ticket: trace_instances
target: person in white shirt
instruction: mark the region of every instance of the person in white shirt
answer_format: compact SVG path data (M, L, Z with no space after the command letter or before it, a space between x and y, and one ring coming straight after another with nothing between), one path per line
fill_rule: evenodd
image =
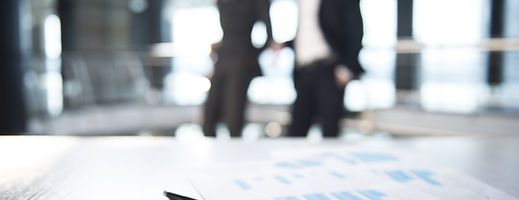
M298 0L299 12L298 32L295 40L285 45L293 47L296 53L296 66L294 70L294 83L297 93L297 97L292 107L292 122L289 128L288 137L304 137L313 123L316 122L320 124L324 137L337 137L340 131L339 123L344 111L344 91L348 82L361 76L365 72L357 58L362 47L363 29L363 22L359 4L361 0Z

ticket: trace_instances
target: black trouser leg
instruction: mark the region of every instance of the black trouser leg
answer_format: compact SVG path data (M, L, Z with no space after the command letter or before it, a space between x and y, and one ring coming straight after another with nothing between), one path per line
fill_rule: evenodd
M318 85L317 91L318 111L322 132L324 137L338 137L340 128L339 123L343 112L344 106L344 88L339 88L335 81L334 73L333 68L324 74L325 78L321 79Z
M313 119L315 114L315 104L312 86L314 77L312 77L312 73L306 69L296 69L294 76L294 83L297 95L296 99L292 107L292 119L287 136L292 137L306 137L307 134L312 124Z
M209 91L207 99L204 107L203 126L203 132L206 137L216 137L216 127L220 117L222 109L221 104L223 98L224 86L226 81L224 77L219 74L215 74L211 80L211 87Z
M305 137L307 134L311 126L314 113L314 108L310 88L303 86L310 83L302 83L303 79L296 83L301 85L296 86L297 97L292 107L292 121L289 128L288 137Z
M252 77L248 76L245 74L240 74L236 73L229 76L229 80L227 80L226 84L225 98L224 96L225 102L223 101L225 122L230 133L231 137L241 137L243 128L245 123L245 116L247 101L247 93Z

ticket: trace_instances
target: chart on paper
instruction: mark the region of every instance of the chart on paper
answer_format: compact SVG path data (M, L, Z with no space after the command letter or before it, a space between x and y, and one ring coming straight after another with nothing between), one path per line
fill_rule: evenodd
M337 149L291 150L273 152L272 159L253 163L228 165L217 170L209 170L198 173L190 178L194 186L206 200L231 199L313 200L381 200L404 199L459 199L486 200L490 199L501 200L517 199L467 175L437 165L421 159L419 155L415 155L405 152L393 151L388 149L376 151L370 149L348 148L335 148Z

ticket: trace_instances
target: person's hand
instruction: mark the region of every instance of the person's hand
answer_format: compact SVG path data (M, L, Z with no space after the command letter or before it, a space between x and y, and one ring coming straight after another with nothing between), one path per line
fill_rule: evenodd
M280 55L281 50L284 48L284 45L280 43L275 42L271 42L269 45L269 50L270 48L273 53L273 56L271 64L273 67L277 66L277 65Z
M335 69L335 79L336 83L339 87L340 88L345 88L349 81L350 82L354 78L353 74L347 67L341 66L337 66Z
M269 44L269 48L273 51L277 53L278 52L284 48L284 45L282 43L272 42Z

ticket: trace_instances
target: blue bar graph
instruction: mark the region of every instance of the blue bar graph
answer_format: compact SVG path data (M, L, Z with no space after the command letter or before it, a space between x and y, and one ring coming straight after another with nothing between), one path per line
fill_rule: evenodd
M335 155L330 156L338 160L347 164L356 164L356 163L353 159L344 157L345 156Z
M322 164L322 162L314 160L297 160L299 161L290 162L286 161L275 163L275 166L279 168L300 169L303 168L307 168L321 166Z
M293 174L294 177L299 179L303 179L304 177L304 175L300 174Z
M245 180L236 179L235 178L234 183L243 190L247 190L251 189L251 186L244 181Z
M312 167L321 166L322 164L321 162L312 160L301 160L297 162L300 165L298 166L305 167Z
M364 191L359 191L359 195L360 194L370 200L382 200L387 196L383 193L379 191L375 190L368 190Z
M306 200L362 200L384 200L387 195L377 190L369 189L370 190L347 191L335 192L327 194L329 195L322 193L318 193L306 194L302 196L302 199ZM274 198L274 200L301 200L301 198L300 198L293 196L285 196L287 197L282 197Z
M314 193L316 194L310 194L304 195L304 199L307 200L332 200L329 198L324 194L318 193Z
M399 160L398 157L392 155L379 153L373 153L361 152L357 152L355 153L350 153L350 155L364 162L370 162L368 163L377 162L386 162L397 161Z
M330 171L330 175L331 175L340 179L344 179L345 177L346 176L341 173L334 171Z
M412 180L412 177L408 176L404 171L400 170L394 170L390 171L386 171L385 173L394 180L398 182L400 182L404 183Z
M290 197L282 197L276 198L273 200L300 200L300 198L292 196L288 196Z
M332 196L338 200L362 200L362 198L355 196L353 193L349 192L339 192L337 193L332 193Z
M287 179L282 176L275 176L275 179L282 183L282 184L289 185L292 183Z
M276 167L280 168L284 168L297 169L301 167L296 164L289 162L279 162L275 164Z
M438 181L435 180L431 177L435 174L429 171L423 170L412 170L412 173L424 181L431 185L436 186L441 186L442 184Z

